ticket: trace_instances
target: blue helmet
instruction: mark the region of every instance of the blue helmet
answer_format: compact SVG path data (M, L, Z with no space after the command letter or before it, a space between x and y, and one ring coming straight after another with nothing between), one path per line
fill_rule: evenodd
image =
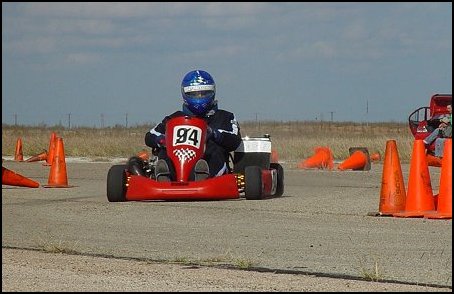
M210 110L213 104L215 96L215 84L214 80L211 75L207 72L202 70L195 70L191 71L185 75L181 84L181 90L185 105L188 107L190 111L197 115L201 115L205 114L209 110Z

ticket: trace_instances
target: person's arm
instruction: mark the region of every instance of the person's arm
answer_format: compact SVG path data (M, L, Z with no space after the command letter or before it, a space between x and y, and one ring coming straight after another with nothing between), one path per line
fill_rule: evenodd
M238 147L242 140L238 123L235 118L234 114L229 112L223 112L223 117L222 122L219 126L219 128L213 128L209 131L211 139L221 146L228 152L234 151Z

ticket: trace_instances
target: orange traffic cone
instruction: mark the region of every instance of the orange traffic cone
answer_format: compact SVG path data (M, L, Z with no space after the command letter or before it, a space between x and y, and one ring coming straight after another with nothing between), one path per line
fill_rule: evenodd
M424 215L425 218L448 219L452 219L452 160L452 139L446 139L444 144L442 164L441 170L440 181L440 186L439 191L438 198L437 213L429 213Z
M56 142L57 137L55 132L52 132L51 135L49 143L48 154L47 158L46 159L46 163L42 164L44 165L48 165L46 166L52 165L53 159L55 154L55 150Z
M50 170L48 181L48 185L43 185L43 187L48 188L63 188L72 187L68 185L68 180L67 175L65 158L64 151L63 139L58 137L57 137L56 141L57 141L55 150L55 154Z
M324 168L332 169L334 166L333 156L331 151L329 147L317 147L316 146L314 155L298 163L297 167L302 169L319 168L326 169Z
M381 159L381 154L378 152L374 153L370 155L370 160L373 161L380 161Z
M27 162L32 162L46 160L47 158L47 152L45 149L43 152L31 157L30 158L25 161Z
M16 144L15 155L14 160L17 161L23 161L22 143L22 142L21 138L18 138Z
M14 172L2 166L2 185L20 186L24 187L37 188L39 187L39 183L32 180Z
M276 150L272 150L271 153L270 158L270 162L273 163L278 163L279 157L278 159L278 154Z
M425 155L425 146L422 140L415 140L413 146L409 175L407 196L406 201L405 211L403 212L392 214L396 217L422 217L427 213L435 210L434 199L431 184L430 175Z
M401 212L405 209L406 199L405 186L403 178L397 145L395 140L388 140L386 143L386 147L383 168L381 188L380 196L379 211L378 215L385 216L392 216L393 213Z
M354 170L370 170L371 167L370 162L370 158L368 153L367 148L359 147L353 147L349 149L350 157L349 157L341 163L339 164L338 169L341 170L351 169Z
M148 161L149 159L149 153L145 150L140 151L137 155L140 158L145 161Z

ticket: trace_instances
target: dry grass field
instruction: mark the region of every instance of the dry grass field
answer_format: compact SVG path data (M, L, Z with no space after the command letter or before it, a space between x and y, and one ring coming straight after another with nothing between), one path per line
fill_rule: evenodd
M385 122L379 123L325 122L319 122L291 121L287 122L267 121L260 122L240 122L241 136L258 137L268 133L271 137L272 148L277 151L279 160L293 162L298 162L314 154L314 148L318 146L327 146L332 150L335 160L343 160L349 156L348 148L353 147L367 147L370 154L378 152L383 156L385 151L386 141L391 139L396 140L400 158L402 162L409 162L413 143L413 137L406 123ZM48 149L51 132L55 133L64 140L65 156L84 157L101 160L113 157L129 157L143 150L150 150L145 146L144 139L145 133L153 126L145 125L126 128L121 126L102 128L93 128L77 127L69 129L63 127L23 126L2 125L2 156L14 156L16 143L18 138L22 140L24 159Z

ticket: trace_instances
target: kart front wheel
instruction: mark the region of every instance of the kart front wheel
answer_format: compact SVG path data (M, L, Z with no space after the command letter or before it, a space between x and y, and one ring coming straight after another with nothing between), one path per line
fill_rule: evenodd
M109 169L107 177L107 197L110 202L122 202L126 201L125 195L126 193L126 176L125 171L128 165L114 165Z

